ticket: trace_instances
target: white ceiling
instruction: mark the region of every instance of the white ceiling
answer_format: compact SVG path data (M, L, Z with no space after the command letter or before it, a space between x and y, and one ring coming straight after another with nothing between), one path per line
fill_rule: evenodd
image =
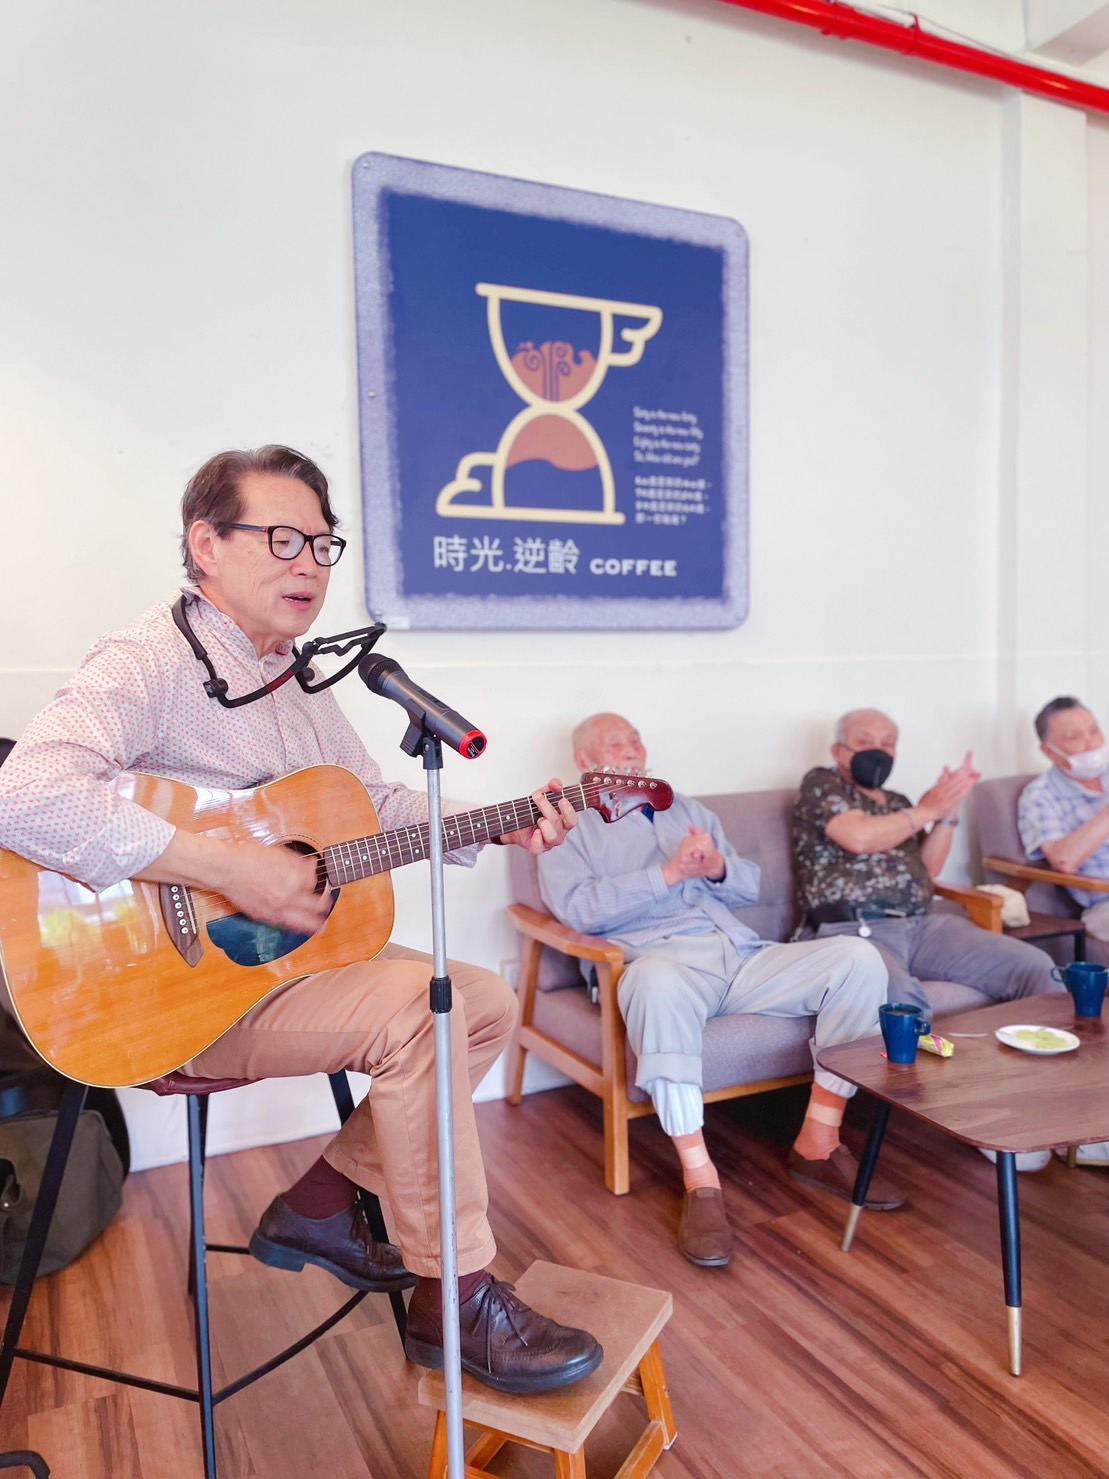
M916 14L932 27L959 34L976 43L1019 55L1075 74L1099 84L1109 81L1109 0L884 0L860 0L862 8Z

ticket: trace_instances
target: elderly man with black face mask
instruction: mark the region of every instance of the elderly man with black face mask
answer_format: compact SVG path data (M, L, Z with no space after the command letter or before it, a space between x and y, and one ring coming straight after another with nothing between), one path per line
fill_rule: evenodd
M834 766L813 768L804 778L793 812L793 863L802 917L797 939L818 938L840 934L862 935L879 949L889 970L889 1000L928 1006L921 979L962 981L999 1001L1057 989L1050 976L1053 961L1036 947L979 929L960 913L932 911L933 883L946 862L961 803L979 778L969 752L958 769L944 768L936 782L916 801L885 787L896 757L898 727L881 711L860 708L842 716L831 750Z

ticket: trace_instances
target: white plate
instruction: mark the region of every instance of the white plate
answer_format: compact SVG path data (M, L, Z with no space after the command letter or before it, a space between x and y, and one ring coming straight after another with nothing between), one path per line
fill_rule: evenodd
M1037 1055L1054 1055L1075 1050L1080 1046L1079 1036L1063 1029L1038 1026L1034 1024L1013 1024L995 1030L995 1037L1006 1045L1022 1051ZM1020 1032L1043 1032L1049 1032L1060 1041L1058 1046L1043 1047L1035 1046L1017 1036Z

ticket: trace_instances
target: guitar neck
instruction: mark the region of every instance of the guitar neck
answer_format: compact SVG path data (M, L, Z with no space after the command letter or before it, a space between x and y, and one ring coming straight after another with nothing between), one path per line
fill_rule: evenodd
M427 858L431 851L430 823L419 824L361 837L327 847L323 854L329 885L337 887ZM462 813L449 815L443 818L442 838L444 853L486 842L498 836L535 825L541 815L532 797L528 796ZM597 804L596 788L578 784L565 787L561 794L578 813ZM560 798L560 792L546 792L547 798L555 804Z

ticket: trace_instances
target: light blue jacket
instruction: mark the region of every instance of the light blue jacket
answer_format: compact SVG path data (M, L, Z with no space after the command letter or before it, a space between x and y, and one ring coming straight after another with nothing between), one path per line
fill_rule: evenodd
M583 933L606 936L640 950L667 936L703 934L716 929L727 936L742 954L751 954L764 943L731 912L757 901L761 869L739 856L724 835L718 817L692 798L675 794L673 806L648 820L640 811L609 825L596 812L585 812L562 845L538 858L539 889L550 911L565 924ZM717 883L701 878L686 880L672 887L663 878L662 867L676 852L692 825L710 834L726 863L725 877Z

